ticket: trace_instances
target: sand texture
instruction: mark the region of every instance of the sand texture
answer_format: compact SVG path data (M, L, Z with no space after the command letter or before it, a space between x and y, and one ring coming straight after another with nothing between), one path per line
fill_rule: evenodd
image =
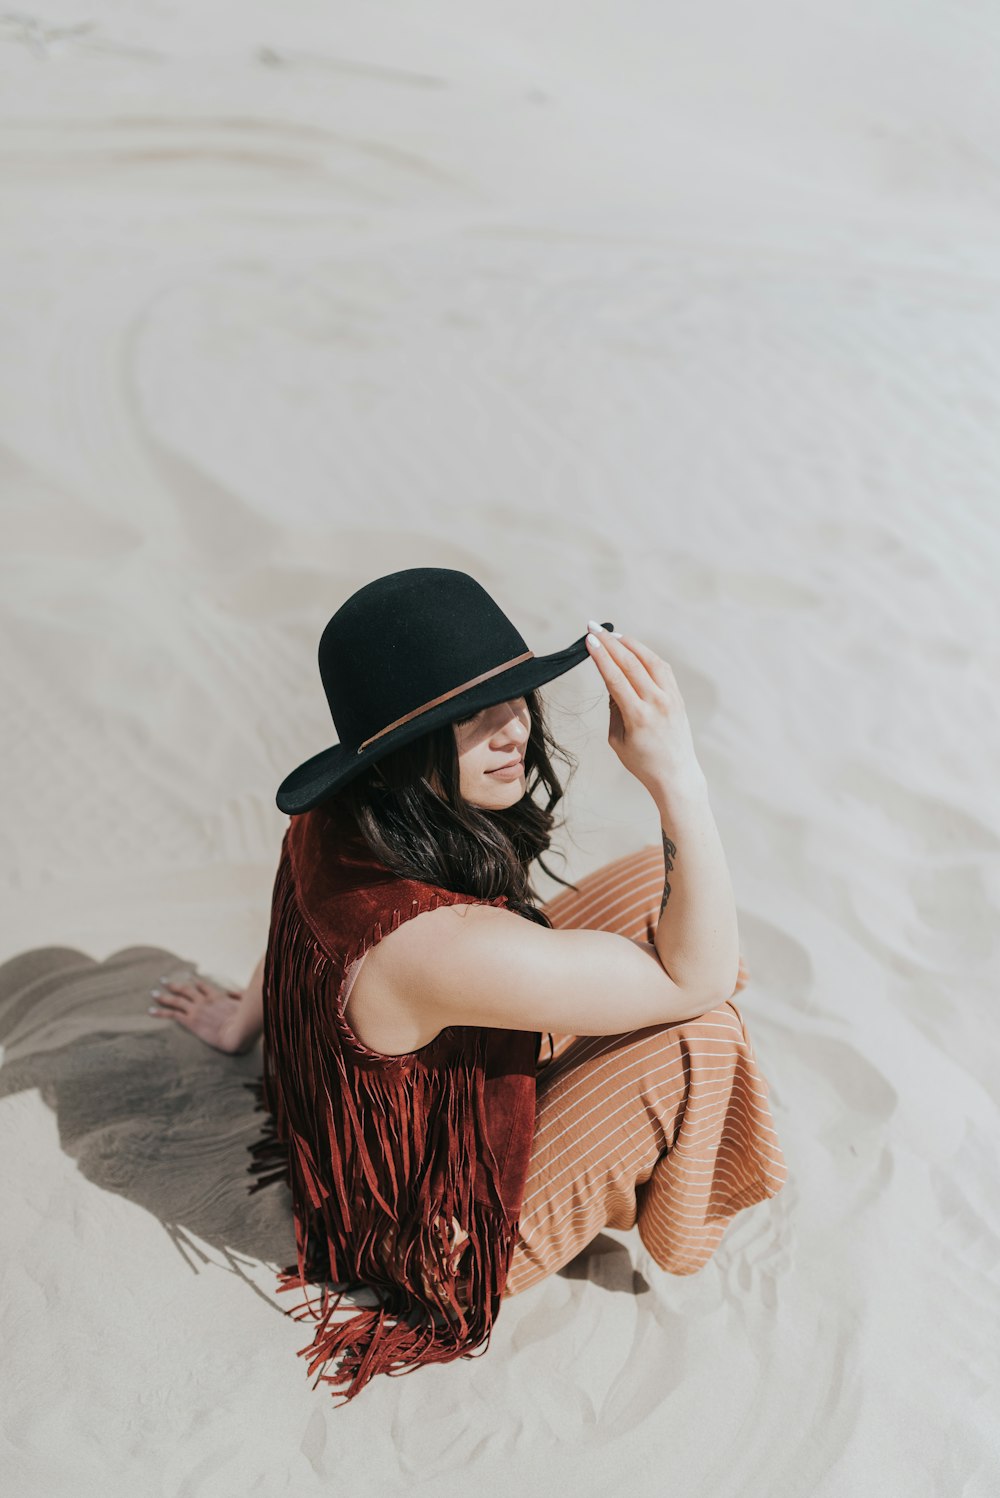
M1000 533L1000 19L981 7L731 5L703 13L644 5L363 7L257 3L125 8L68 3L0 18L4 98L2 389L0 1152L4 1185L0 1485L11 1498L227 1498L566 1493L578 1498L990 1498L1000 1490L1000 1029L996 966L1000 907ZM486 585L538 654L563 648L596 616L638 634L674 666L733 875L750 982L741 997L790 1174L782 1192L738 1216L704 1270L679 1279L657 1269L635 1234L603 1233L588 1253L503 1307L485 1356L376 1381L349 1407L312 1388L273 1270L294 1252L286 1195L245 1190L259 1052L227 1059L147 1010L149 987L187 967L242 986L262 953L284 819L273 802L280 778L334 737L315 662L320 629L347 595L378 574L413 565L460 567ZM546 691L557 734L578 757L553 866L570 878L660 836L655 806L607 747L607 698L590 661Z

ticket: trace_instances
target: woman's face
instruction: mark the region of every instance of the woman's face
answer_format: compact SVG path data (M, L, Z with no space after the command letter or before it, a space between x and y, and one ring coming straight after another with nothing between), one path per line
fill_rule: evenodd
M525 749L530 735L530 714L526 698L522 696L481 710L470 719L454 724L460 774L460 794L466 802L485 809L501 809L511 806L521 799L526 789L524 762ZM514 769L494 773L514 760L521 761Z

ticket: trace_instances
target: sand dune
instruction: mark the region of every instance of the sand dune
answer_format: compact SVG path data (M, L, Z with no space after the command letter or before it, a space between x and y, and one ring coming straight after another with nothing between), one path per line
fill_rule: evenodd
M133 15L106 8L0 18L5 80L2 639L3 903L0 992L5 1490L22 1498L221 1498L477 1491L694 1498L988 1498L1000 1475L997 934L998 394L997 194L996 20L970 11L734 9L704 17L628 5L477 12L438 3L417 11L181 7ZM595 615L638 633L671 662L684 693L733 875L751 983L741 996L790 1173L779 1196L740 1215L704 1271L675 1279L653 1265L635 1234L603 1233L586 1255L505 1306L485 1357L377 1381L343 1410L310 1385L272 1273L294 1247L283 1190L245 1191L259 1053L225 1059L146 1011L148 988L184 966L242 985L261 954L284 818L273 805L279 779L333 738L314 658L320 629L349 593L377 574L415 565L457 566L480 578L539 653L564 647ZM570 878L657 836L655 808L608 748L605 692L587 662L546 691L559 735L578 756L556 866Z

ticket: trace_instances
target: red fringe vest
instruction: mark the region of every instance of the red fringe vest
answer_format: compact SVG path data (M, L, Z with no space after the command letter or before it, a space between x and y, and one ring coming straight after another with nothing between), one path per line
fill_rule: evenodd
M298 1353L309 1357L308 1375L340 1356L340 1368L317 1376L352 1400L377 1372L403 1373L427 1363L450 1361L487 1348L513 1254L534 1129L535 1076L541 1033L465 1026L448 1027L416 1052L394 1057L370 1049L354 1034L344 1013L350 965L402 922L445 903L507 904L505 895L488 901L399 876L374 859L355 826L331 802L293 818L284 836L274 886L264 974L263 1074L250 1087L266 1117L261 1136L250 1148L251 1192L279 1179L291 1190L298 1261L279 1272L279 1291L323 1284L318 1308L305 1301L287 1314L316 1321L311 1342ZM384 1303L334 1321L344 1293L368 1286Z

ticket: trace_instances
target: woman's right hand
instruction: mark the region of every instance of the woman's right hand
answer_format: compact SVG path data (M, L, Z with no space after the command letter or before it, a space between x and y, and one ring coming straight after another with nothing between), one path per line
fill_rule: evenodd
M243 1012L244 991L224 988L210 980L197 978L192 975L190 981L161 979L162 988L151 989L151 996L158 998L158 1005L149 1007L148 1012L156 1017L170 1018L213 1048L228 1054L241 1054L252 1048L256 1036L246 1033Z
M636 638L625 634L616 637L590 620L587 646L609 692L610 718L608 741L627 770L657 798L670 790L704 785L704 774L696 756L685 705L670 665Z

